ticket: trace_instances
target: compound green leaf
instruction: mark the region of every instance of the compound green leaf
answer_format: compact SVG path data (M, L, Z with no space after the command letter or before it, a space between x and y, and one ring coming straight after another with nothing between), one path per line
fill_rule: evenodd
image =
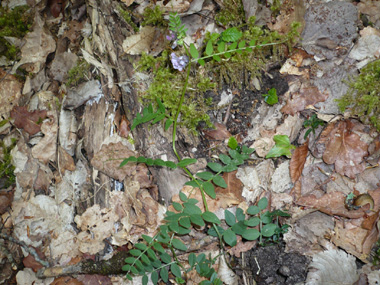
M231 162L231 158L227 155L223 154L221 154L220 153L219 158L224 164L229 164Z
M236 211L236 217L239 222L242 221L246 220L245 219L245 215L244 212L241 208L237 208Z
M227 188L227 185L223 177L219 176L214 176L212 180L214 184L215 183L218 186L223 188Z
M173 202L172 204L175 210L180 212L181 210L182 212L183 208L181 204L176 202Z
M254 217L252 218L248 219L250 220L245 220L244 223L246 226L253 227L257 227L255 226L259 225L260 221L260 218L258 217Z
M153 245L153 248L159 252L161 252L159 253L165 252L164 248L162 247L160 243L155 242Z
M167 119L165 123L164 129L165 129L166 132L172 124L174 122L170 119Z
M141 251L137 249L132 249L128 252L133 256L136 256L137 257L141 255Z
M184 210L183 212L186 214L192 215L195 214L201 215L202 213L201 209L197 206L194 204L187 202L185 202L184 204L183 202Z
M209 56L213 53L213 44L211 40L210 39L207 43L205 51L206 55Z
M277 225L272 223L264 225L261 231L261 234L265 237L270 237L274 235L276 228L277 230Z
M203 184L203 188L206 194L210 196L213 199L217 198L216 197L216 195L214 185L210 182L204 182Z
M197 181L191 180L189 181L188 181L184 184L190 186L191 186L196 188L200 186L195 182Z
M243 238L247 240L255 240L260 236L260 232L256 229L246 229L242 235Z
M202 218L207 222L218 224L222 223L221 222L217 216L213 213L209 211L207 211L202 214Z
M154 251L150 248L148 250L147 248L147 252L146 250L148 256L152 261L157 260L157 258Z
M138 243L133 246L136 247L138 249L143 251L147 249L147 246L145 244L141 243Z
M267 208L268 204L268 199L265 197L264 197L259 200L257 205L260 210L263 210Z
M160 276L161 278L165 283L168 282L168 272L166 268L162 268L160 271Z
M159 254L160 257L162 261L163 262L167 264L171 263L172 259L170 255L165 252L163 252Z
M237 238L235 233L230 229L227 229L223 234L223 239L227 244L231 246L235 246L237 242Z
M247 43L243 40L244 41L239 42L238 47L240 49L244 48L246 44Z
M184 251L188 250L187 249L186 245L180 240L178 239L173 239L172 242L173 247L180 250Z
M132 257L127 257L125 260L125 262L129 264L133 264L135 262L136 258Z
M177 164L178 167L185 167L191 164L193 164L197 162L197 159L186 158L182 160L178 163Z
M129 274L127 274L126 277L128 280L132 281L133 279L131 275Z
M191 225L190 218L188 217L184 217L179 220L179 224L185 228L187 228L187 229L191 227Z
M209 168L215 172L218 172L222 171L223 167L221 164L212 162L209 162L207 165Z
M130 271L131 265L127 264L123 266L122 269L124 271Z
M149 280L147 275L144 274L142 278L142 283L143 285L147 285Z
M247 210L247 214L252 215L256 215L260 212L260 208L259 207L254 205L255 206L250 206Z
M221 62L221 59L219 55L213 55L213 59L218 62Z
M237 29L236 27L232 27L227 29L221 33L221 39L226 42L235 42L241 38L242 36L242 32Z
M158 272L157 271L153 271L151 274L151 280L153 284L157 284L159 279L158 274Z
M214 174L210 173L212 172L207 172L208 171L204 172L201 172L196 174L196 176L200 178L205 180L209 180L213 178Z
M173 263L172 265L171 263L170 269L174 276L175 275L177 277L181 277L181 271L179 266L175 263Z
M154 165L159 166L166 166L165 160L164 162L162 159L155 159L153 162Z
M205 61L203 59L199 59L198 62L201 66L204 66L205 65Z
M196 59L200 56L199 55L198 51L193 43L191 43L190 46L190 53L192 57L192 58Z
M141 156L137 158L137 162L140 163L145 163L147 159L148 158L146 158L142 156Z
M290 157L291 155L291 150L296 148L292 145L291 144L287 135L275 135L273 139L275 141L275 145L268 153L266 157L266 158L279 157L283 155Z
M242 235L246 229L247 227L244 223L244 221L240 221L238 222L231 227L231 230L235 233L239 235Z
M190 266L193 267L195 265L196 261L196 255L194 253L190 253L188 257L188 261Z
M204 221L201 216L200 214L192 214L194 215L190 215L190 219L192 223L201 227L203 227L205 225Z
M231 136L228 141L228 147L232 149L232 150L236 150L237 146L238 148L238 143L235 137Z
M171 161L165 161L166 168L167 167L172 169L176 169L177 167L176 163L175 163Z
M188 199L188 197L186 196L187 195L182 192L179 192L179 196L182 202L186 202Z
M236 224L236 219L234 214L227 210L225 210L225 220L227 224L227 225L232 226L235 224Z
M237 45L237 42L232 43L229 47L228 46L229 50L233 50L236 49Z
M141 257L142 262L146 264L147 265L149 265L151 263L148 257L144 254L142 254Z

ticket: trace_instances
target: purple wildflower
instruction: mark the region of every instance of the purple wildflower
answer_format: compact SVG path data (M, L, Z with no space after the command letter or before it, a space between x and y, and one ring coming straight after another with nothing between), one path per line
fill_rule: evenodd
M184 56L177 57L175 53L171 53L171 61L174 69L176 69L180 71L182 71L186 66L189 62L189 61L188 57L184 55Z
M175 33L171 31L169 31L169 35L166 35L166 39L169 41L173 41L177 39L177 37L176 33Z

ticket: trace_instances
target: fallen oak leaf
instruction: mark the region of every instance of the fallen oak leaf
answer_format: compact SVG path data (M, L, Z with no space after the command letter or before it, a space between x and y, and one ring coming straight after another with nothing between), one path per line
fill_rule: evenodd
M47 110L36 110L32 112L28 111L26 106L15 106L10 113L11 117L15 119L14 125L18 128L19 128L23 129L31 135L33 135L37 133L41 130L41 125L42 121L46 118L47 114Z
M305 143L305 144L297 148L296 148L290 161L290 167L289 165L290 171L290 176L293 184L294 183L300 178L300 177L302 173L307 156L308 152L308 142Z
M337 172L342 175L345 175L351 178L355 178L356 175L364 171L366 166L362 159L368 154L368 146L365 142L361 141L360 136L351 130L355 127L355 124L348 120L346 121L341 121L333 124L333 128L330 126L323 131L321 135L321 140L325 142L326 148L322 157L327 164L334 164Z

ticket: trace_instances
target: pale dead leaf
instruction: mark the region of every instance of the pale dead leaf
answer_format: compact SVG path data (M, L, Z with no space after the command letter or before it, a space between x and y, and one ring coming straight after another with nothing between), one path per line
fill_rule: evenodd
M1 80L0 89L0 117L8 118L11 110L16 106L21 95L22 83L18 81L14 75L8 74L2 69L0 69L0 76Z
M146 27L141 28L139 33L135 35L133 35L125 39L123 43L123 49L125 53L133 55L142 54L140 53L144 52L148 53L150 51L152 43L153 42L156 31L157 30L153 27L149 26L144 26Z
M322 158L328 164L335 164L335 170L340 174L353 178L359 173L363 172L366 166L364 162L363 157L367 155L368 146L365 142L361 141L360 136L352 131L355 125L350 121L341 121L330 125L321 133L321 141L325 142L326 148Z
M58 148L58 159L59 167L63 175L65 171L65 170L74 171L75 169L75 165L73 157L69 155L67 151L60 146Z
M126 158L131 156L135 156L134 152L130 150L120 142L118 143L111 143L107 145L102 145L101 150L95 154L91 161L91 163L95 168L109 176L114 179L119 181L123 181L126 176L131 176L136 169L136 163L129 163L121 168L119 167L121 162Z
M313 105L319 102L323 102L330 96L326 93L321 93L317 87L313 86L308 86L310 87L301 87L300 91L294 94L292 99L288 100L287 104L283 107L282 106L281 112L285 114L295 115L296 113L301 111L305 109L308 105Z
M308 143L306 142L305 144L297 148L294 152L291 158L290 163L290 174L292 182L293 183L295 183L300 177L302 173L307 156L308 152Z
M47 56L51 53L55 51L56 47L56 42L50 32L45 26L45 23L37 11L34 20L33 31L27 34L24 38L26 42L24 46L21 49L21 60L12 68L12 73L15 73L18 68L22 66L27 72L38 73L42 69L45 64Z

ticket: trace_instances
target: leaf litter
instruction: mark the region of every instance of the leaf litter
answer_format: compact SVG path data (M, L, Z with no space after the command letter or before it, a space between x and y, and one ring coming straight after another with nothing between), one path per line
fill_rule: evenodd
M12 153L17 185L12 188L13 197L5 188L0 191L3 224L13 232L13 236L27 245L38 249L53 267L82 261L95 254L102 259L111 256L116 248L136 243L141 234L154 235L167 208L159 201L161 189L152 175L151 168L143 164L129 164L123 168L117 167L123 158L137 154L131 143L135 138L155 156L166 155L151 147L158 142L133 137L128 127L128 118L115 118L115 106L110 98L120 98L115 91L112 72L118 73L115 52L104 21L95 8L90 18L84 19L84 13L78 14L74 20L61 17L62 9L50 12L54 17L48 20L37 13L32 30L24 39L26 43L21 50L20 61L12 68L13 73L19 66L30 72L28 82L23 85L16 77L1 70L1 117L11 121L1 132L3 141L19 132L19 140ZM283 239L287 249L309 257L311 268L318 269L320 277L313 277L310 270L306 282L331 282L333 275L327 272L337 264L329 262L334 254L343 265L340 272L344 277L349 270L357 279L361 269L351 266L354 256L365 263L371 262L371 251L379 236L377 225L380 203L379 176L380 146L378 134L351 117L331 123L327 118L327 125L309 134L309 140L294 147L300 140L303 121L315 112L320 119L339 114L326 112L325 104L330 104L338 85L328 81L328 65L320 62L321 58L334 61L338 70L348 71L351 67L345 59L345 48L351 44L356 32L348 33L341 39L335 35L342 29L351 30L357 26L351 15L356 8L368 16L375 26L364 28L349 55L359 69L369 60L378 57L378 51L369 47L378 41L379 30L376 5L362 1L355 7L348 3L317 4L292 12L306 13L302 47L294 50L279 71L289 84L281 94L278 89L279 103L271 107L262 102L248 117L249 125L239 125L236 113L227 120L234 121L233 129L230 122L216 121L216 129L203 131L206 139L222 150L231 134L255 147L258 156L252 156L254 165L244 165L236 172L223 174L228 188L216 187L216 200L208 198L209 210L224 220L224 209L246 208L264 196L269 198L272 209L286 209L293 216L286 222L293 226ZM124 53L132 56L146 52L159 54L162 49L161 37L154 28L147 26L134 35L130 33L118 42ZM62 83L69 77L68 70L75 65L78 57L83 57L95 67L91 78L74 89ZM189 13L186 23L191 22L190 32L200 39L204 28L198 22L190 20L193 12L202 10L201 1L193 1L192 8L173 1L174 9ZM350 211L345 202L351 192L357 194L369 194L374 202L373 210L367 205ZM35 279L36 263L25 253L25 269L16 273L19 284ZM271 28L282 32L286 30L289 19L300 16L286 13L291 10L282 9ZM237 258L255 249L255 242L240 242L229 250ZM257 10L243 0L246 15L256 15L259 21L269 21L268 9ZM95 275L83 275L71 282L99 282L102 278ZM341 16L342 28L336 22L330 32L327 28L334 14L346 13L347 18ZM325 17L317 38L312 37L317 17ZM202 202L200 191L186 186L182 190ZM54 21L62 21L68 28L53 35ZM66 282L58 277L45 279L46 284ZM187 240L196 244L201 238L195 238L199 233L193 232ZM94 42L90 47L86 32L93 32ZM207 252L216 253L216 243L210 243ZM218 268L231 276L228 270L223 268L224 258ZM22 86L28 99L20 100ZM369 279L376 271L366 271L362 268ZM269 154L280 158L262 159ZM62 37L67 37L69 45L63 44ZM222 107L219 116L223 116L227 109ZM180 201L179 195L174 195L173 201ZM60 87L53 90L53 80ZM259 85L267 90L274 86ZM11 206L12 210L6 215L5 210ZM83 36L84 46L79 45ZM109 59L102 57L109 52ZM126 1L128 7L134 1ZM161 3L165 9L169 9L165 3ZM238 262L253 262L243 259ZM207 28L213 30L209 22ZM107 278L100 282L110 282ZM60 40L58 46L55 36Z

